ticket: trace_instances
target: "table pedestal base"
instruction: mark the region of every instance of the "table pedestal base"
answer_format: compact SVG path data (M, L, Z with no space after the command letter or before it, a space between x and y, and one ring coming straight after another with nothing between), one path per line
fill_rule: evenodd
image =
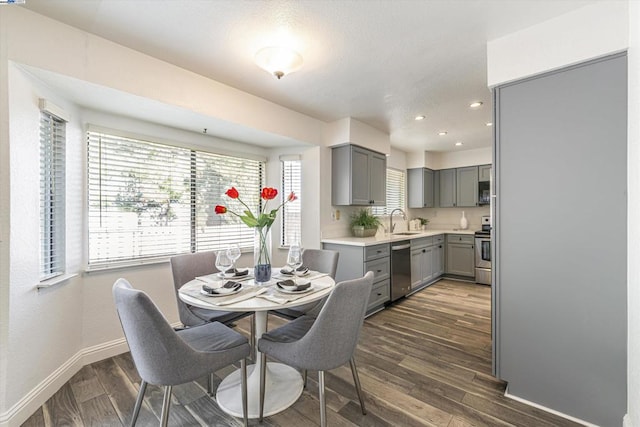
M283 364L269 362L267 367L265 383L264 417L283 411L297 401L303 390L303 380L298 370ZM218 387L216 396L217 402L221 409L234 416L242 418L241 378L240 369L225 377ZM259 365L251 365L247 367L248 376L247 380L248 400L248 418L259 418L260 390L260 372Z

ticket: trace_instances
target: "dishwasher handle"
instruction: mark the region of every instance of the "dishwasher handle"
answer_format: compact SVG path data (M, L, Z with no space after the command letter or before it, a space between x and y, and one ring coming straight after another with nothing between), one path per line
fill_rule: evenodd
M400 245L393 246L391 247L392 251L394 251L408 249L411 247L411 244L409 243Z

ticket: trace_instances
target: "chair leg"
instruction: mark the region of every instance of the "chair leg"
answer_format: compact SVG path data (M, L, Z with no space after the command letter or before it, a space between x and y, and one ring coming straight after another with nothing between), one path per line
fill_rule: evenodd
M212 372L208 374L207 391L209 396L213 396L214 392L213 393L214 375L216 375Z
M307 381L308 373L307 369L304 369L303 372L303 388L306 388L307 384Z
M248 427L248 413L247 390L247 376L246 359L244 358L240 360L241 368L241 379L242 399L243 419L243 423L244 427Z
M259 419L262 423L264 416L264 406L265 392L266 370L266 354L261 353L259 362L261 371L260 370L261 375L260 380L260 402Z
M324 371L318 371L319 394L320 400L320 423L321 427L326 427L326 405L325 392L324 375Z
M165 386L165 390L164 394L162 411L161 418L161 426L163 427L167 427L168 423L169 408L171 399L172 390L172 386Z
M140 386L133 413L130 425L130 427L134 427L136 423L141 407L146 389L147 385L147 384L143 379L140 384Z
M256 346L255 333L256 325L255 314L251 315L250 330L250 342L251 354L251 358L254 363L257 363L256 356Z
M354 382L360 403L363 416L367 414L365 406L363 393L361 387L357 370L354 357L350 358L350 364L354 381Z

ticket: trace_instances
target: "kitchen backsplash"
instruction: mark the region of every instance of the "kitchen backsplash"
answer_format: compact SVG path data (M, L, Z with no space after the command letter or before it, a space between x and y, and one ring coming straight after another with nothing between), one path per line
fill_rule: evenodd
M448 230L460 228L460 219L464 210L468 223L468 230L481 230L481 216L490 215L490 206L482 206L484 207L461 208L437 208L405 209L409 221L418 217L429 219L427 229L444 229ZM337 208L340 212L340 219L332 221L323 225L321 236L323 238L334 238L343 237L351 235L351 231L349 228L349 218L351 213L357 211L361 207L341 206L339 207L333 207L334 213ZM395 227L395 231L401 231L408 230L409 224L396 216L394 220ZM389 216L385 216L380 218L386 228L388 228L389 220ZM378 233L385 233L384 227L380 227Z

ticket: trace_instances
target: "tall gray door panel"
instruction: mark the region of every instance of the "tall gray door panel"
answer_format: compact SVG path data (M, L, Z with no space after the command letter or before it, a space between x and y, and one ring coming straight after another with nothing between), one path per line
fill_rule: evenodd
M618 55L496 88L496 118L494 232L494 326L496 375L507 381L510 394L592 423L605 426L621 425L626 411L626 361L627 321L626 290L626 227L627 63L625 55Z

